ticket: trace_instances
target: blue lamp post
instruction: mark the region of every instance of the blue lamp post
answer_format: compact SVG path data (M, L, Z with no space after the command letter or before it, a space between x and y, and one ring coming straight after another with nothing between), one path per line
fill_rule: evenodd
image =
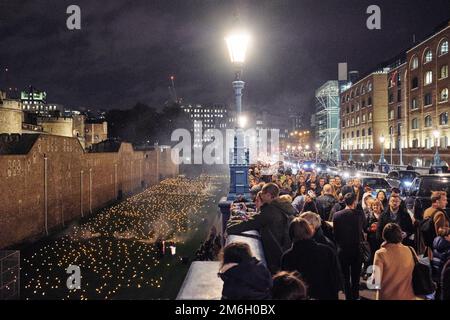
M244 144L244 133L243 129L245 125L246 119L242 112L242 91L245 85L245 82L241 80L243 66L245 61L246 53L250 38L248 34L244 32L234 32L225 39L226 41L231 61L235 69L235 78L232 83L234 90L237 116L236 129L236 134L234 140L234 145L232 154L232 158L230 162L230 190L227 200L233 200L239 195L248 196L249 194L248 174L249 164L249 154Z
M381 154L379 162L382 166L386 161L384 157L384 146L385 138L383 135L380 137L381 149Z
M436 167L438 167L441 165L441 161L438 148L438 141L440 134L438 130L434 130L433 133L433 135L435 139L435 150L434 161L433 165Z

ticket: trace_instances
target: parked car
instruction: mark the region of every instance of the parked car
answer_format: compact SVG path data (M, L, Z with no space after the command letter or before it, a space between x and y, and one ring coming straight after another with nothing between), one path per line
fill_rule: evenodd
M399 188L403 195L407 191L412 184L413 180L417 177L421 175L420 174L414 171L410 170L392 170L394 171L390 171L386 178L387 182L393 187Z
M314 170L316 166L315 162L313 161L311 161L307 160L309 161L304 161L302 165L301 164L301 168L305 171L310 172Z
M431 199L430 199L432 191L446 191L450 197L450 174L429 174L427 175L422 175L414 179L411 186L407 192L407 205L414 215L415 219L422 220L424 211L431 206ZM446 213L449 218L450 216L450 203L447 204Z
M367 186L371 188L374 198L379 191L384 191L388 197L390 196L392 187L391 186L387 181L385 178L377 177L372 177L364 176L359 178L363 187L363 188Z

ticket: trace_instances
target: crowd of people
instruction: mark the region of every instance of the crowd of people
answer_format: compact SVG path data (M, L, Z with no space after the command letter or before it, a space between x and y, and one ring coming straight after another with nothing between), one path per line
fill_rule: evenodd
M343 291L347 300L360 299L360 278L367 281L369 288L377 290L377 299L388 300L423 299L450 299L449 285L450 231L448 217L445 212L448 197L444 191L432 192L431 198L432 206L424 212L423 217L416 217L408 212L405 202L400 196L400 190L393 188L388 196L384 191L372 190L356 178L343 179L338 175L300 170L296 175L289 169L282 168L269 176L262 174L264 168L253 167L250 173L251 194L254 208L243 203L246 199L240 198L232 205L230 219L227 225L227 234L238 234L250 230L258 230L264 250L266 266L257 261L247 252L248 258L224 259L221 274L224 281L224 298L254 299L271 297L275 299L281 290L278 285L280 281L288 283L283 290L283 296L304 299L331 300L338 299L339 292ZM435 291L427 295L414 291L413 269L425 257L430 258ZM428 249L423 253L424 236L420 235L425 221L430 221L435 235L432 242L424 245ZM234 245L223 249L234 251L241 247Z

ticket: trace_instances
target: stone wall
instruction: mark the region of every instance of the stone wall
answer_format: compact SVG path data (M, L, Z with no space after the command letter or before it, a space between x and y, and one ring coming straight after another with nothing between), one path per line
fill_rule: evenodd
M145 186L156 184L160 177L171 177L178 174L178 167L170 161L170 149L159 149L144 151L134 151L130 143L122 143L118 152L85 153L78 140L73 138L40 134L27 154L0 155L0 226L0 249L30 238L38 238L53 230L63 228L68 221L85 216L121 197L140 191Z

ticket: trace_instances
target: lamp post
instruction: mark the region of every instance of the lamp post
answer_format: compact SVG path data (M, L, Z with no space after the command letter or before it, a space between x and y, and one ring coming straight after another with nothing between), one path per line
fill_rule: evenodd
M230 190L228 198L229 200L233 200L238 195L244 195L249 194L248 176L249 160L249 156L244 144L244 135L243 128L246 122L242 112L242 91L246 82L241 80L243 67L245 61L247 49L249 42L249 35L244 32L240 31L238 32L234 32L225 38L230 58L235 70L235 78L232 84L234 89L237 117L238 120L236 124L236 135L234 138L233 157L230 166Z
M433 133L433 135L435 139L435 147L434 164L432 164L436 167L439 167L441 164L441 162L438 147L438 141L440 134L438 130L434 130Z
M382 134L379 139L381 144L381 154L380 158L379 163L383 165L386 161L384 157L384 146L385 138Z
M317 143L315 146L316 148L316 164L318 161L318 156L320 148L320 144Z
M349 140L350 153L349 156L349 161L353 161L352 156L353 144L353 140Z

